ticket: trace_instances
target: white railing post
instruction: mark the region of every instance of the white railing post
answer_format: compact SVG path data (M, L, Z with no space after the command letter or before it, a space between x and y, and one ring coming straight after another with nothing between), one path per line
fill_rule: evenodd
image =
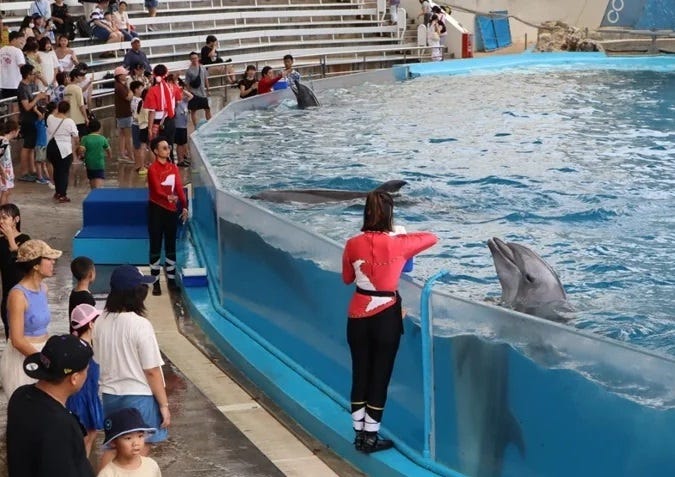
M403 42L407 27L407 13L405 9L399 7L397 10L397 31L398 39Z

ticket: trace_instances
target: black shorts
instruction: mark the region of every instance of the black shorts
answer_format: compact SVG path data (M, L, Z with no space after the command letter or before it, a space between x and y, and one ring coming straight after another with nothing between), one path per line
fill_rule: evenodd
M13 98L17 99L18 93L18 89L7 89L4 88L0 89L0 99Z
M91 180L94 179L105 179L104 170L102 169L86 169L87 177L87 179Z
M210 108L208 100L209 99L205 97L195 96L188 102L188 110L190 111L205 110L209 110Z
M23 139L23 148L30 149L34 149L36 145L37 137L37 130L33 122L20 122L20 132Z
M87 123L83 123L82 124L78 124L76 125L78 132L79 139L86 135L89 134L89 130L87 125L85 124Z
M175 131L174 140L176 145L183 145L187 144L188 140L187 128L176 128Z
M139 138L141 143L149 144L148 143L148 129L147 127L143 129L140 129L139 132Z

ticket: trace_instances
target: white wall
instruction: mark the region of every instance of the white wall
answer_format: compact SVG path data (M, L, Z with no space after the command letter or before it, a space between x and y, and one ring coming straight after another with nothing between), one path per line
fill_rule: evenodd
M592 29L598 28L607 5L607 0L434 0L441 4L455 5L472 10L486 13L492 10L507 10L511 15L515 15L533 24L539 24L545 21L551 21L560 20L573 26ZM510 22L512 38L514 43L522 43L526 32L528 36L528 43L536 42L537 29L526 25L512 18ZM452 16L473 34L475 27L474 15L453 10ZM401 6L406 9L410 17L414 18L421 12L419 0L401 0Z

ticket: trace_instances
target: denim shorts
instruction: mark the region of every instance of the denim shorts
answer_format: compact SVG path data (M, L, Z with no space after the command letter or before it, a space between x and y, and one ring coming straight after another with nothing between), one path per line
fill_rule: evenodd
M110 36L110 32L108 30L97 25L95 25L92 29L92 35L96 38L105 41L107 41Z
M146 442L152 443L165 441L168 437L168 430L160 428L162 420L159 406L153 395L113 395L103 393L102 398L104 416L107 416L120 409L127 408L134 408L139 411L145 423L152 428L157 429L157 432L146 437Z
M118 129L128 129L132 127L132 116L128 116L130 117L116 118L116 124Z
M159 1L157 0L145 0L144 4L146 8L157 8L159 4Z

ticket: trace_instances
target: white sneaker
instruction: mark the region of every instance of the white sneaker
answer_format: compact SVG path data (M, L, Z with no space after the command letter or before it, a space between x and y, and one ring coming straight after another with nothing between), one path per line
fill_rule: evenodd
M49 181L47 184L49 189L54 190L55 190L55 186L53 182Z
M119 156L118 161L118 162L122 163L131 164L135 163L135 161L128 157L123 156Z

